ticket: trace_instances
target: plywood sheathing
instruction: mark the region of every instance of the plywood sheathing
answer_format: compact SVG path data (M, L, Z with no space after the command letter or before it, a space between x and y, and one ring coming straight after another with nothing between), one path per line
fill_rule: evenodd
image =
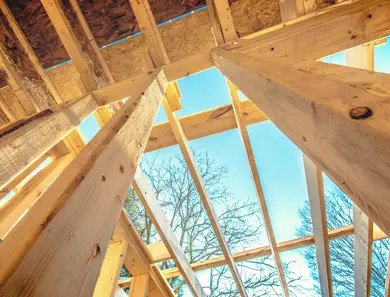
M232 0L230 4L230 8L234 24L239 37L242 37L258 31L275 25L281 22L281 18L279 4L279 0Z
M44 68L49 68L70 59L45 11L40 1L41 0L17 0L19 1L6 0L7 3L15 17L18 23L42 64L43 64Z

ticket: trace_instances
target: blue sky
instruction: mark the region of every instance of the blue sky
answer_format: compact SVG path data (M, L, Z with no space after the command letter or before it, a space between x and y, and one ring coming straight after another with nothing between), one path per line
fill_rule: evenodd
M299 149L270 122L269 121L248 126L249 134L255 156L277 242L289 240L296 238L295 230L301 224L297 214L299 208L308 200L303 167L302 154ZM236 129L197 140L191 141L191 147L199 152L207 151L210 157L215 160L217 165L225 165L229 172L228 176L224 181L226 187L240 199L247 199L251 201L257 201L256 195L238 130ZM230 103L230 98L224 77L216 69L212 69L178 81L182 96L181 100L183 109L176 113L180 117L221 105ZM309 270L299 250L281 253L282 261L296 261L293 267L298 276L303 276L302 286L311 288L313 283L310 277ZM390 61L389 57L390 41L385 45L375 48L375 70L383 72L390 72ZM100 129L93 117L90 117L80 125L82 132L88 141ZM325 58L323 62L345 65L345 53L340 53L333 56ZM166 159L180 152L177 146L160 150L159 158ZM265 235L265 229L258 230L264 235L251 248L268 244L268 240ZM155 123L160 123L168 120L162 108L160 108ZM325 176L324 181L325 191L332 189L334 186L331 180ZM199 273L201 281L207 281L206 273ZM215 211L219 211L217 204Z

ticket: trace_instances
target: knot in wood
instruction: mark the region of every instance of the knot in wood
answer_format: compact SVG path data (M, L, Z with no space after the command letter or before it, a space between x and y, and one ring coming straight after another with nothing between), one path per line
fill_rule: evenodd
M361 119L365 119L369 117L373 114L372 110L370 108L363 106L359 107L357 107L350 110L349 114L352 119L360 120Z

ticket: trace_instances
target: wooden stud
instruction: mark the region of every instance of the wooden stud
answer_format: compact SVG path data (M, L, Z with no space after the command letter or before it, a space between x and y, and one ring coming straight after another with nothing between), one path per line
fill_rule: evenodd
M228 265L236 285L241 297L247 296L245 288L231 253L229 249L227 241L214 209L210 198L203 182L195 160L190 148L189 143L180 124L180 122L177 117L173 112L171 108L169 94L166 94L162 103L169 122L182 153L187 166L201 199L215 234L221 247L222 252L227 260Z
M232 17L230 9L228 0L221 0L217 1L215 0L211 0L207 2L210 15L215 12L215 18L220 26L224 42L229 42L237 39L237 36ZM213 20L213 18L210 19Z
M321 296L325 297L329 297L333 296L332 285L332 280L330 260L329 242L325 201L323 183L322 172L307 156L303 154L304 167L306 178L306 182L310 207L313 231L315 242L317 263L319 274L321 292Z
M99 277L94 290L93 297L115 297L117 289L117 283L123 264L123 260L126 253L127 246L127 242L124 240L120 241L114 242L109 245L109 246L106 254L104 258Z
M355 296L370 297L371 283L372 257L373 225L373 223L354 203L353 208L354 240L354 263L355 267L354 272L354 288ZM374 71L374 43L365 45L348 50L345 54L347 66Z
M190 290L195 297L205 297L206 295L197 277L192 269L166 218L164 213L160 207L156 197L147 179L139 169L138 169L133 183L133 187L137 195L143 204L152 222L173 258L177 266L184 278Z
M148 0L128 0L131 6L140 28L140 29L148 47L149 52L155 68L160 67L166 64L170 63L167 53L154 18Z
M144 90L131 97L105 126L97 134L87 146L62 173L11 231L0 245L0 279L2 283L0 295L5 297L20 293L24 296L79 296L92 295L101 265L114 229L125 201L126 196L144 149L161 100L167 85L164 72L150 74L150 81L139 87ZM20 287L21 282L26 285Z
M301 62L289 57L269 55L255 58L218 49L213 51L216 65L224 75L228 76L252 101L284 133L338 185L386 234L390 234L390 219L387 215L390 211L390 204L384 203L388 194L388 165L389 147L387 139L388 129L386 96L390 95L389 84L390 80L387 74L375 73L353 68L307 61Z
M260 207L266 230L270 244L272 253L276 266L284 297L288 297L289 293L286 278L283 269L283 265L281 261L269 213L263 191L261 182L252 148L249 137L248 131L244 122L241 108L241 104L236 87L228 80L227 82L231 97L233 107L238 129L239 129L241 138L243 143L246 156L250 169Z
M157 295L154 297L174 297L175 294L167 281L161 274L158 268L150 265L153 263L151 254L140 237L135 227L124 210L122 210L116 229L116 234L119 238L127 241L129 253L126 253L124 264L130 273L134 276L142 274L148 274L150 277L150 287L154 287L153 292Z
M127 296L132 297L147 297L148 293L149 279L149 275L147 274L141 274L132 278L129 295Z

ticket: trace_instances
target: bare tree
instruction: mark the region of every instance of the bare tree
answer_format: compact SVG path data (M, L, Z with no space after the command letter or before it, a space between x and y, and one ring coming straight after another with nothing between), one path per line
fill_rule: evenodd
M191 263L210 259L223 255L198 193L185 162L181 156L176 156L166 161L160 161L157 154L150 158L144 158L141 165L143 171L148 178L156 194L162 208L166 214L172 228ZM217 166L207 153L195 154L195 158L200 169L202 179L209 195L217 212L219 221L227 238L229 247L233 251L249 248L253 243L258 242L262 228L262 221L257 201L253 202L230 193L223 184L223 180L227 177L228 172L225 166ZM277 296L280 291L280 285L277 272L273 260L269 257L265 257L239 263L239 269L248 291L251 296ZM209 296L240 296L234 284L233 279L227 266L221 266L197 273ZM139 233L146 244L156 241L160 239L141 203L132 189L130 188L125 206ZM300 287L297 283L298 279L291 276L289 272L289 263L284 263L292 294L298 294ZM181 276L168 280L179 296L183 294L184 282ZM167 261L161 264L160 269L166 269L176 266L173 261Z
M331 269L332 273L333 291L335 297L340 296L354 296L354 257L353 236L349 236L330 241ZM337 187L326 193L326 207L327 213L328 229L334 229L353 224L352 209L352 201ZM386 239L374 242L373 247L372 275L371 288L371 296L376 297L384 297L385 280L387 268L387 257L389 249L390 239ZM312 227L309 203L307 202L299 211L299 215L301 219L301 227L296 230L297 236L306 236L312 234ZM315 248L312 246L303 250L303 255L308 263L313 279L317 281L316 291L320 295L319 279L315 254Z

